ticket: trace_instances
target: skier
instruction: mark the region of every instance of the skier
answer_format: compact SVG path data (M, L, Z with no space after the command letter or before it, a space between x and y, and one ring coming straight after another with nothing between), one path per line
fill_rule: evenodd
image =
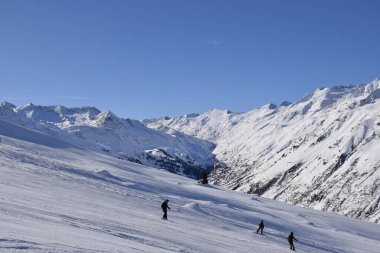
M208 184L208 176L207 172L203 172L202 175L202 184Z
M288 241L290 245L290 249L294 251L295 251L294 243L293 242L294 240L299 241L294 237L293 232L291 232L287 239L288 239Z
M167 220L167 209L171 210L170 209L170 207L168 205L169 200L165 200L162 204L161 207L164 213L163 217L161 218Z
M262 219L259 224L259 228L257 230L257 235L259 231L261 231L261 235L262 233L263 235L264 223Z

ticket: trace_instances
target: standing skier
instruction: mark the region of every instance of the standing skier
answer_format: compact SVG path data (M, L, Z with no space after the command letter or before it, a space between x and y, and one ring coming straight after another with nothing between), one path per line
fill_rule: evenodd
M165 200L162 204L161 207L164 213L163 218L161 218L167 220L167 209L171 210L170 209L170 207L168 205L169 200Z
M263 235L264 223L262 219L259 224L259 228L257 230L257 235L259 231L261 231L261 235L262 233Z
M290 245L290 249L294 251L295 251L294 242L294 240L299 241L294 237L293 232L291 232L287 239L288 239L288 241Z

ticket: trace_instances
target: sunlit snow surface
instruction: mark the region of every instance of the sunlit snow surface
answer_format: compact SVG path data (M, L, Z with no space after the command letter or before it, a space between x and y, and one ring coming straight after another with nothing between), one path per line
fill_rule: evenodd
M218 253L229 252L290 252L286 238L292 230L299 241L295 244L297 252L380 252L380 225L356 220L334 214L306 209L267 199L210 186L199 185L193 180L156 169L139 165L100 154L93 151L82 150L46 135L16 126L7 131L3 123L0 141L0 252L213 252ZM162 213L159 205L165 198L170 200L169 221L161 220ZM262 218L265 224L264 236L256 234L257 225Z

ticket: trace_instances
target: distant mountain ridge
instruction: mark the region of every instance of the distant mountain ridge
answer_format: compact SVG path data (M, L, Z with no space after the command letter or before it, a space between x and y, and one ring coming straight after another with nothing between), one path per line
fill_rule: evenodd
M214 109L192 118L184 116L172 118L163 118L145 122L148 127L155 129L173 129L217 144L213 152L220 163L213 177L215 183L232 189L255 194L307 207L340 213L357 218L376 222L380 222L380 92L380 79L371 83L357 86L340 86L318 89L294 103L285 102L279 106L271 104L243 113L232 113L227 110Z
M36 130L67 142L73 145L86 149L90 149L123 159L159 168L167 169L172 172L196 178L200 178L203 172L212 170L214 156L211 151L216 147L213 143L190 136L174 130L164 133L148 128L136 120L120 118L108 110L102 112L94 107L70 108L62 106L41 106L30 104L23 106L17 106L3 101L0 105L0 119L24 127Z

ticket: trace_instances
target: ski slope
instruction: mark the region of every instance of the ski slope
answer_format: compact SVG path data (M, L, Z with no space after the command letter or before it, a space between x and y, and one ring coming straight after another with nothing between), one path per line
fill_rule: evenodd
M356 220L335 214L307 209L268 199L216 187L199 185L193 180L161 170L118 159L90 150L80 149L48 135L8 123L0 120L0 252L198 252L230 253L235 252L290 252L286 238L292 230L298 240L295 244L297 252L359 252L372 253L379 252L380 244L380 225ZM164 199L170 199L169 221L161 220L162 212L159 207ZM256 234L257 225L262 218L265 223L264 236Z

